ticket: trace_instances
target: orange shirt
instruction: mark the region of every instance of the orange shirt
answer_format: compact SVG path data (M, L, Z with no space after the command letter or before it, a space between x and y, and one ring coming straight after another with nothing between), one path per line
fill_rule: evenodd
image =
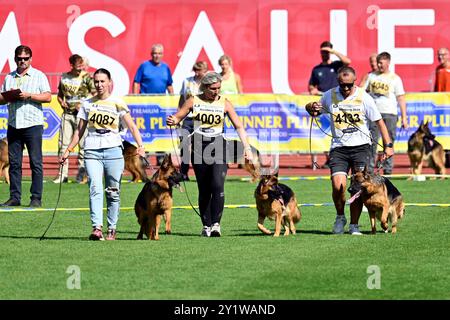
M450 69L446 69L446 68L442 66L438 66L436 69L436 73L435 86L434 91L437 92L443 92L450 91Z

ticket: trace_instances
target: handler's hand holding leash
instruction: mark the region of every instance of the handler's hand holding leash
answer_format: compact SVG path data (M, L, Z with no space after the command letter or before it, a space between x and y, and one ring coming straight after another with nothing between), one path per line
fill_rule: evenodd
M62 167L68 158L70 154L70 152L73 152L73 148L69 147L65 150L65 151L63 155L60 157L59 162Z
M381 158L382 161L384 161L393 156L394 155L393 144L392 142L388 143L389 144L384 145L384 150L383 154Z
M319 102L309 102L305 107L306 111L313 117L319 116L321 113L322 108L323 110L322 104Z
M253 163L253 155L251 149L251 147L250 146L246 146L244 149L244 156L245 160L247 160Z
M169 115L166 120L166 124L169 126L176 126L178 123L177 118L173 115Z

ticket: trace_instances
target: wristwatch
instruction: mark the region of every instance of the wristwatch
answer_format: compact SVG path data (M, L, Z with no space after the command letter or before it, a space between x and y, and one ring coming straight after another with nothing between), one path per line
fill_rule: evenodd
M384 148L393 148L393 143L391 142L386 144L385 143Z

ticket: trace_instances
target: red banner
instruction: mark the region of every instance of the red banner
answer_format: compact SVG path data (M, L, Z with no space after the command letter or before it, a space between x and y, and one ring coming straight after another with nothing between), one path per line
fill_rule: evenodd
M392 68L402 77L406 92L430 91L434 81L434 69L436 65L436 49L450 45L450 10L447 0L415 1L364 0L356 1L302 0L294 1L264 0L206 0L202 1L190 0L157 1L149 0L88 0L72 1L60 0L20 1L0 0L0 70L4 73L15 67L13 58L14 48L21 43L33 48L33 66L49 74L58 74L69 69L68 58L73 52L88 57L92 68L105 67L111 71L115 82L115 94L127 94L139 64L150 58L151 44L162 43L165 48L164 61L168 63L173 73L175 91L179 90L182 79L189 75L193 63L198 59L207 60L214 69L219 70L217 60L223 52L233 57L233 69L241 75L245 93L306 93L311 70L320 60L319 46L322 41L331 40L335 49L350 57L360 79L369 69L368 57L373 52L389 51L392 56ZM51 80L53 89L56 84Z

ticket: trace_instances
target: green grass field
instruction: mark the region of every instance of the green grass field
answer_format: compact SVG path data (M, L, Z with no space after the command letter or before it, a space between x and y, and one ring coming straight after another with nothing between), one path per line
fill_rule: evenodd
M301 207L303 218L297 226L298 235L276 238L262 235L256 228L256 208L224 209L221 238L204 238L199 236L201 229L200 219L192 209L178 209L173 212L173 235L161 235L160 241L135 241L139 229L132 207L143 184L124 183L122 187L122 212L119 220L117 241L92 242L87 240L91 229L88 209L88 186L73 184L63 184L59 208L76 208L57 212L54 222L43 241L38 241L51 219L52 211L0 212L0 299L84 299L231 300L375 299L450 299L450 257L449 253L450 208L411 205L406 207L406 216L400 221L397 234L369 234L370 225L367 213L362 214L360 223L364 236L338 235L330 234L335 215L333 206ZM450 180L418 182L394 180L395 184L404 195L406 203L449 203ZM331 189L329 180L300 181L282 181L294 189L300 203L331 203ZM256 184L229 179L226 183L226 204L254 204L253 193ZM55 208L59 186L46 182L44 186L43 208ZM186 194L174 190L174 202L176 206L188 205ZM194 181L186 184L192 203L197 204L197 188ZM368 283L373 283L373 267L380 271L380 287L368 289ZM30 181L24 181L22 204L28 205ZM80 271L80 287L73 289L73 267ZM3 183L0 187L0 201L5 201L9 195L8 186ZM268 226L273 230L274 223L269 221Z

